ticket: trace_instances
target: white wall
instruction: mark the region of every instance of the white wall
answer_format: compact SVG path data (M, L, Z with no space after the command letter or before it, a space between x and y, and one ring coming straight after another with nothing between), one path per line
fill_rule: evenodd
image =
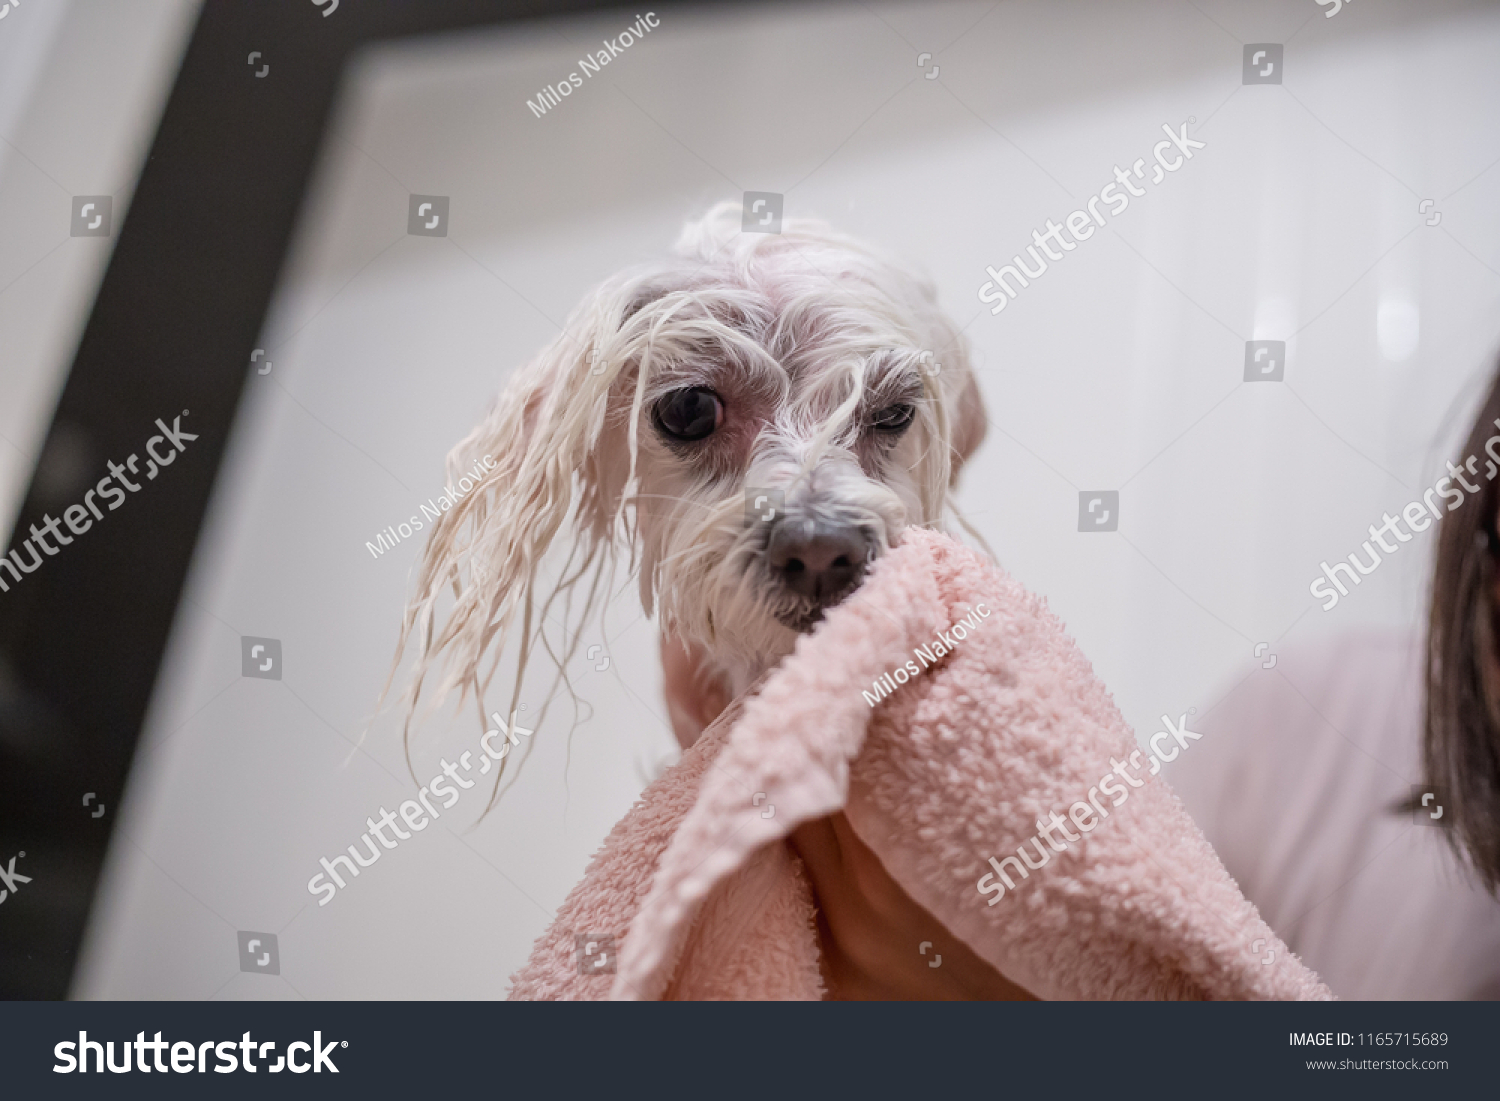
M992 430L965 478L960 500L1008 568L1052 602L1134 724L1208 704L1254 649L1361 623L1416 624L1425 582L1427 545L1412 544L1326 615L1307 592L1320 562L1356 550L1367 525L1432 483L1500 349L1500 123L1500 12L1492 5L1358 2L1329 19L1313 0L1177 3L850 4L723 14L657 8L662 25L541 119L524 102L575 69L581 49L632 24L637 12L378 51L358 66L288 275L262 341L274 368L252 382L121 821L78 995L89 997L496 997L609 828L672 751L648 624L627 584L584 641L607 647L609 670L570 669L591 710L575 728L562 704L537 725L533 752L497 810L479 823L481 788L321 906L305 887L319 860L358 840L365 818L413 793L394 720L369 721L389 662L416 542L373 560L363 544L441 488L443 456L591 285L623 265L664 250L685 218L746 189L785 192L787 215L818 214L925 267L975 347ZM975 296L986 264L1004 264L1048 218L1059 221L1186 119L1205 149L992 317ZM422 780L475 742L473 715L423 728L411 758ZM35 317L0 295L5 337L72 348L61 316ZM450 195L452 230L446 240L406 234L408 193ZM1285 84L1242 86L1240 50L1245 42L1285 43ZM282 639L284 680L240 677L240 635ZM281 977L239 972L236 930L277 934ZM1285 382L1242 382L1248 339L1288 341ZM1119 532L1079 534L1078 492L1120 489ZM1377 334L1380 311L1419 318L1419 339L1407 354ZM42 432L36 403L6 431L23 452ZM1443 219L1431 228L1417 206L1430 197ZM523 698L535 716L546 693L538 681ZM916 64L923 51L941 68L931 81Z

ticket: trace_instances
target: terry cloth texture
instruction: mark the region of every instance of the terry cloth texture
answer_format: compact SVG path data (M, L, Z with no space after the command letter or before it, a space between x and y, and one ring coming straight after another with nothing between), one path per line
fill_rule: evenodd
M786 838L797 825L840 809L902 889L1007 978L1045 999L1324 999L1332 995L1285 947L1243 896L1164 781L1145 772L1118 807L1098 796L1099 781L1138 747L1111 697L1054 615L1005 573L943 535L911 528L848 600L830 612L785 661L726 709L616 826L512 983L513 999L819 999L823 994L811 888ZM1109 814L1059 853L1037 840L1038 822L1091 797ZM953 649L872 707L864 694L944 632L955 640ZM1042 865L1022 878L1007 864L1014 888L982 894L978 882L1023 845ZM580 966L577 936L611 936L620 951L613 967ZM963 639L951 627L969 620Z

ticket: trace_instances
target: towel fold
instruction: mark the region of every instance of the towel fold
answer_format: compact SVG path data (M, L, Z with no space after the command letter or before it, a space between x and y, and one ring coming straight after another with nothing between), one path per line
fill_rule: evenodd
M999 973L1041 998L1329 998L1328 989L1292 956L1243 896L1135 739L1110 697L1055 616L1009 576L943 535L910 528L854 594L797 643L794 653L723 712L615 827L512 983L512 998L727 999L816 999L823 996L813 893L787 838L797 824L841 810L901 888ZM1152 746L1190 753L1194 734L1176 722Z

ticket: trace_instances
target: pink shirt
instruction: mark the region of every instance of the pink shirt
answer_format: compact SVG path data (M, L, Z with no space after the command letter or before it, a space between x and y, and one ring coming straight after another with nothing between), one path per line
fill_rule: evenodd
M1251 672L1211 709L1189 719L1203 739L1187 746L1163 772L1239 884L1269 924L1339 997L1353 999L1500 999L1500 903L1467 877L1445 842L1443 830L1390 810L1420 782L1422 640L1404 633L1367 630L1343 635L1317 646L1287 647L1268 670L1257 660Z

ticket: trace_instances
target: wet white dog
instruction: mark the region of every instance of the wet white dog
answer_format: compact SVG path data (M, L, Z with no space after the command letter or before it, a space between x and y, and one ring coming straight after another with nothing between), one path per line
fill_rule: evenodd
M865 569L909 525L941 525L957 468L980 443L987 424L962 337L936 306L932 287L897 263L817 222L787 220L781 234L741 233L739 204L723 203L685 229L671 257L611 277L575 310L563 334L515 376L489 415L448 457L451 473L488 454L498 463L483 484L435 522L403 633L417 639L417 669L408 701L413 706L424 679L436 674L436 699L488 685L481 665L492 644L518 628L522 672L541 619L534 597L543 556L567 527L575 550L547 599L592 573L597 594L600 565L627 550L645 610L732 698L791 651L797 636L858 585ZM452 608L439 617L438 601L446 588L456 594Z
M487 454L497 462L480 486L439 518L426 548L401 645L416 637L416 668L407 697L408 723L428 677L440 702L454 689L481 704L508 634L518 643L518 669L509 712L514 715L527 662L537 644L548 648L564 679L579 632L557 652L542 629L552 601L588 577L583 622L622 556L638 572L642 606L658 617L674 733L686 747L725 705L792 650L797 637L858 585L866 569L910 525L940 526L953 507L949 493L959 467L981 442L987 422L961 334L937 308L932 287L901 265L819 223L788 220L780 234L742 233L738 204L722 204L685 229L671 257L616 274L580 305L561 336L514 377L487 418L447 458L453 476ZM850 998L1026 997L961 945L889 878L840 813L798 827L791 839L815 889L825 979L830 996ZM544 577L543 559L567 528L572 550L559 576ZM952 966L912 967L912 945L936 942Z

